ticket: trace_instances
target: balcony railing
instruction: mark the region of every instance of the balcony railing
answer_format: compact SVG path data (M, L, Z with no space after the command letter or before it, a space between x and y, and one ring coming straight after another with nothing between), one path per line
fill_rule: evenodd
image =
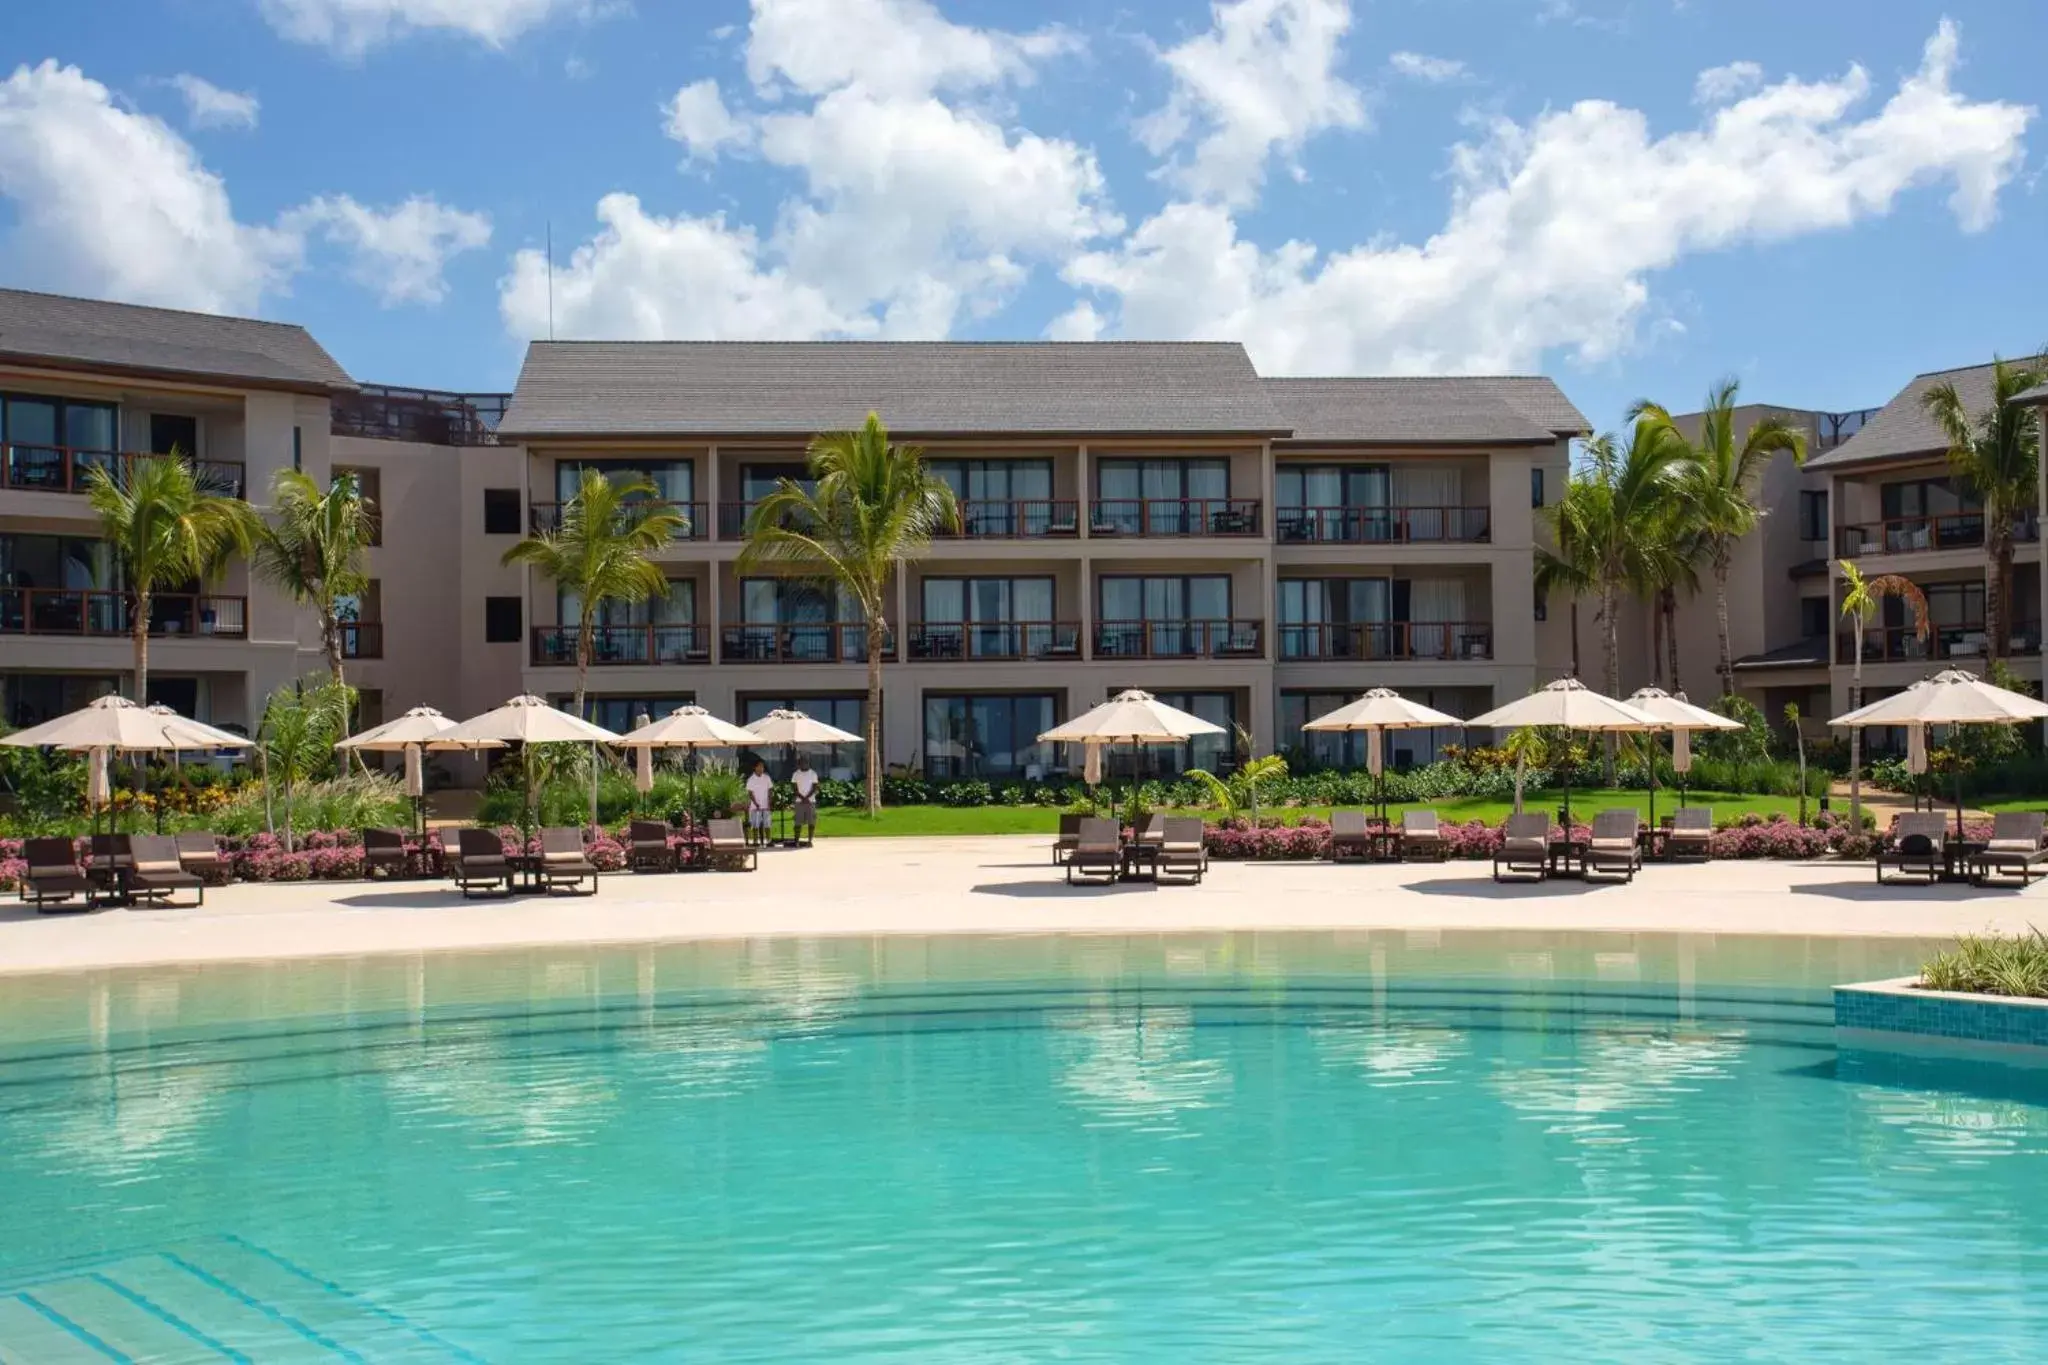
M1862 633L1864 662L1914 662L1937 660L1984 658L1990 646L1987 625L1980 621L1970 624L1934 624L1924 640L1910 626L1869 628ZM2036 651L2041 637L2039 621L2014 621L2010 627L2010 648L2014 654ZM1856 634L1851 630L1837 635L1837 662L1844 664L1854 663Z
M1279 626L1279 656L1282 661L1315 660L1489 660L1494 656L1491 623L1453 622L1374 622L1370 623L1284 623Z
M103 590L0 588L0 635L57 635L123 637L131 634L132 606L127 593ZM152 596L149 631L152 636L247 638L246 597L181 594L157 594Z
M1276 509L1276 535L1279 543L1481 543L1490 540L1490 507L1482 506L1406 507L1376 506L1284 506Z
M698 624L594 625L593 629L590 664L596 667L703 663L709 660L710 627ZM534 666L575 666L579 630L577 626L535 626L531 633L531 661Z
M1019 500L959 500L960 528L958 534L967 538L992 539L1068 538L1078 535L1079 505L1078 500L1023 499Z
M344 622L336 625L342 657L354 659L379 659L383 657L384 646L381 622Z
M725 627L720 634L720 661L728 663L865 663L868 626L862 622L808 622L804 623L762 623ZM896 648L892 631L884 646L884 657L893 657Z
M137 459L160 458L129 452L19 443L6 445L0 464L0 487L17 490L83 494L89 490L89 471L94 468L105 469L124 486L127 473ZM246 496L246 466L240 462L213 460L187 460L208 490L239 499Z
M1853 558L1871 554L1907 554L1949 549L1979 548L1985 544L1985 518L1981 510L1958 513L1893 519L1876 522L1843 524L1834 530L1837 557ZM2039 539L2038 516L2031 510L2014 519L2014 539L2028 543Z
M909 626L907 638L908 657L915 661L1012 661L1048 659L1077 660L1080 656L1081 625L1074 622L978 622L970 623L920 623Z
M1261 503L1259 499L1223 498L1215 499L1096 499L1090 508L1090 536L1177 537L1247 537L1261 535Z
M1253 620L1099 621L1095 631L1095 656L1102 659L1239 658L1260 658L1263 653L1263 622Z
M354 393L336 394L330 402L332 434L450 446L471 446L495 444L497 428L512 396L507 392L463 393L367 384Z
M661 504L675 510L683 520L683 525L672 538L678 540L701 540L709 537L708 503L700 502L661 500ZM532 532L538 534L556 531L560 528L565 503L557 501L532 502L529 511L529 525Z

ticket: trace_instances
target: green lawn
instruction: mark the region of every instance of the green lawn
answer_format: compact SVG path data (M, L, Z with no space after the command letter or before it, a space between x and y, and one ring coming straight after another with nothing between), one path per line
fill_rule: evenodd
M873 821L857 809L827 808L820 811L819 836L908 836L1055 833L1060 812L1057 808L994 806L961 808L925 805L888 807ZM1734 796L1692 792L1689 804L1713 806L1717 822L1752 811L1767 816L1780 812L1796 820L1799 801L1792 797ZM1500 823L1512 810L1511 799L1461 798L1428 803L1445 821ZM1586 819L1601 809L1632 805L1648 817L1649 793L1638 790L1574 791L1572 805L1575 820ZM1298 807L1266 812L1291 822L1308 815L1328 819L1330 808ZM1525 800L1530 809L1554 809L1562 798L1559 792L1531 792ZM1677 792L1660 790L1656 806L1661 816L1677 806ZM1216 819L1215 811L1186 812ZM1405 805L1389 803L1396 818ZM1809 801L1809 817L1818 810L1817 802Z

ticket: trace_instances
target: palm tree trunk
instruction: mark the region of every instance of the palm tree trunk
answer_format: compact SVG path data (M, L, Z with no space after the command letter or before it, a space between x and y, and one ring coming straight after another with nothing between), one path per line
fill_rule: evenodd
M1675 589L1668 585L1660 591L1660 607L1665 623L1665 639L1669 665L1670 691L1674 694L1682 693L1683 689L1680 671L1678 641L1675 618L1676 606Z
M1860 835L1862 831L1861 814L1861 752L1863 728L1858 726L1851 729L1850 778L1850 818L1852 835ZM1861 705L1861 686L1865 617L1859 612L1854 618L1856 633L1852 642L1853 658L1852 681L1848 706L1852 711Z
M1651 653L1652 683L1661 688L1664 684L1663 671L1664 649L1664 620L1661 609L1661 599L1652 605L1652 649Z
M1619 656L1615 585L1610 581L1603 584L1601 614L1605 654L1605 681L1608 695L1613 696L1619 691ZM1616 754L1614 733L1610 731L1605 736L1603 773L1606 785L1612 788L1616 779Z
M1713 569L1716 586L1716 604L1721 692L1724 697L1732 695L1734 690L1732 679L1732 655L1727 594L1727 583L1731 568L1731 556L1725 545L1717 543L1713 559Z
M133 594L131 629L134 663L134 700L137 705L147 705L148 641L148 629L152 606L152 595L147 589L138 589Z
M593 627L590 608L586 605L580 619L576 661L577 679L574 701L574 712L579 719L584 719L587 684L587 674L591 656Z
M1570 621L1571 676L1575 678L1580 677L1581 669L1579 621L1579 604L1575 595L1569 607Z
M1992 581L1986 603L1986 622L1990 658L2001 659L2008 655L2010 647L2010 588L2012 577L2013 550L2009 517L2002 522L2003 529L1993 530L1992 553Z
M880 779L882 755L880 751L882 689L882 657L886 642L886 627L880 612L870 614L867 636L867 665L868 685L865 720L866 746L865 796L869 818L879 817L881 806Z

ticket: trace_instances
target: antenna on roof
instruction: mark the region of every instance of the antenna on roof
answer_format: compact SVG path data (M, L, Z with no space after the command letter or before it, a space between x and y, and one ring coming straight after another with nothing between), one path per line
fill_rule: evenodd
M554 307L552 283L552 230L551 219L546 222L546 272L548 319L548 339L552 342L554 338Z

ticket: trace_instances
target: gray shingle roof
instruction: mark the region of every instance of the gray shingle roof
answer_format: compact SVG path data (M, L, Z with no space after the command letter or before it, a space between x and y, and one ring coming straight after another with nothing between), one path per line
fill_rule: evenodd
M2048 383L2043 383L2024 391L2012 401L2022 405L2048 405Z
M1590 425L1550 379L1542 377L1451 377L1327 378L1273 378L1262 381L1284 419L1294 428L1294 442L1400 444L1550 442L1563 434L1584 434Z
M0 357L55 365L127 373L218 379L260 387L322 393L356 388L354 381L302 326L0 288Z
M1991 406L1994 366L1987 364L1918 375L1845 443L1807 459L1806 469L1836 470L1911 458L1945 456L1949 442L1923 407L1924 394L1943 381L1953 383L1967 410L1974 414Z
M1235 343L1057 342L533 342L499 433L507 439L593 435L807 435L856 427L875 410L894 432L909 436L961 434L1284 433L1288 427L1269 401L1242 346Z

